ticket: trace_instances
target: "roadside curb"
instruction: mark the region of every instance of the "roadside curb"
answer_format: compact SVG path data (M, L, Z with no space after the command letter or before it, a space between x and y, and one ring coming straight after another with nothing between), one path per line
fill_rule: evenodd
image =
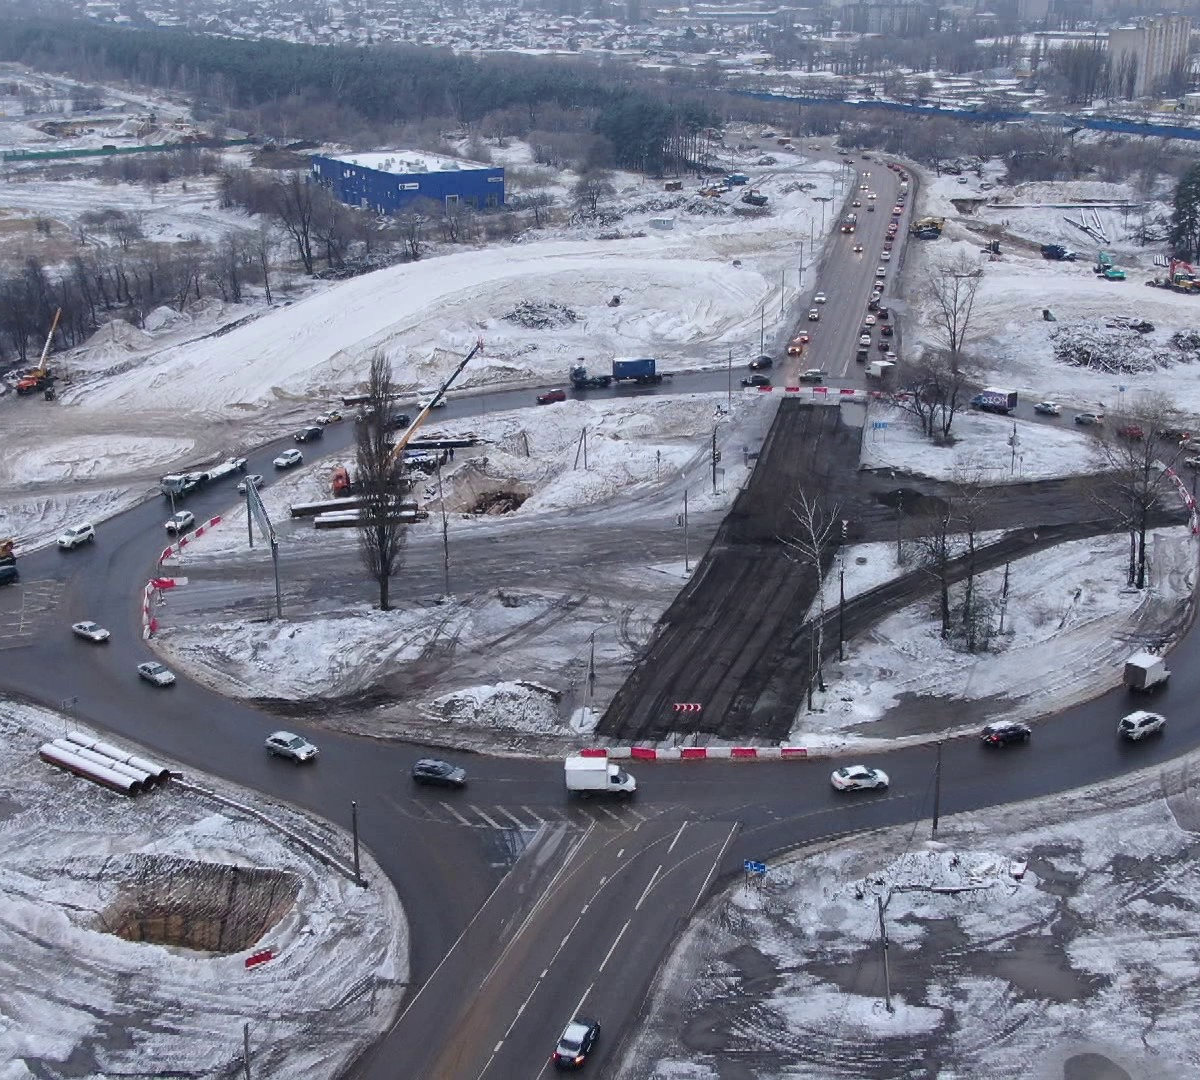
M709 760L782 760L805 759L809 756L807 748L792 746L770 747L689 747L661 748L632 746L628 747L597 747L581 749L578 754L583 757L605 757L617 760L663 761Z

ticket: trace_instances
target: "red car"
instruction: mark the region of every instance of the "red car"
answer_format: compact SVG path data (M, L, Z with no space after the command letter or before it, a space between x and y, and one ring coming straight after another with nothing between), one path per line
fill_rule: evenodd
M553 389L537 396L536 401L538 405L544 405L559 402L564 402L566 399L566 392L562 389Z
M1143 428L1135 424L1128 424L1117 429L1117 433L1121 436L1132 440L1139 441L1144 438L1144 432Z

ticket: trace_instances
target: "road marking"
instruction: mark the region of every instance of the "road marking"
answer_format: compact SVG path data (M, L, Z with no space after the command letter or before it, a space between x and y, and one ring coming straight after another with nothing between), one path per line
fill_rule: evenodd
M638 901L635 905L635 911L639 910L655 882L659 874L662 870L662 865L660 864L653 873L650 880Z
M688 823L685 821L680 827L667 850L667 855L672 852Z
M503 1045L503 1040L500 1040L495 1046L493 1050L493 1055L499 1052Z
M603 807L595 807L595 809L605 814L610 818L617 821L621 820L620 816Z
M472 804L467 804L470 808L492 827L498 829L502 828L501 824L480 808Z
M584 1002L594 987L594 981L585 991L572 1014L572 1017L578 1016L582 1011Z
M630 920L627 920L615 939L598 969L599 972L603 972L608 962L620 941L630 924Z
M545 823L545 819L541 818L540 816L527 806L521 804L520 808L528 814L541 825Z
M627 808L627 813L642 822L649 820L647 816L632 808Z
M623 857L625 848L618 849L617 858L620 859Z
M736 823L731 829L708 873L689 912L689 919L695 911L719 866L725 852L735 835L739 827Z
M462 824L468 826L472 826L471 822L456 810L448 803L444 801L439 801L440 805Z

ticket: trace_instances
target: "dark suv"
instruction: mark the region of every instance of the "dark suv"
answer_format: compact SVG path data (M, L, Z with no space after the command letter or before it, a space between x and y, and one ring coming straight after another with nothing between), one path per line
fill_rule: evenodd
M294 440L299 443L303 443L319 439L323 437L323 428L319 426L312 426L303 429L294 435Z
M16 583L19 579L19 573L15 561L9 562L0 562L0 585Z
M435 759L420 759L412 766L412 778L415 783L460 788L466 786L466 772L463 768L454 766L447 762Z
M390 420L390 425L394 428L407 428L411 425L412 419L409 413L397 412L391 415Z
M981 733L981 741L987 746L1001 746L1019 742L1028 742L1031 736L1031 729L1025 724L1013 721L1002 721L987 725Z

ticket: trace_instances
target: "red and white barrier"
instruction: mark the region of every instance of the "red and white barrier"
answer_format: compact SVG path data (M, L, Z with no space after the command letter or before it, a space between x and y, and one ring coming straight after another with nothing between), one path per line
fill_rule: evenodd
M661 761L702 760L785 760L806 758L808 754L807 748L792 746L770 747L692 747L658 748L633 746L629 747L597 747L581 749L578 756L591 757L605 757L616 760Z
M221 516L215 516L197 527L192 532L179 537L175 543L163 550L158 561L160 565L168 559L181 554L191 541L200 537L207 531L214 528L222 522Z
M165 591L187 583L187 577L177 577L168 578L160 577L150 579L144 588L142 610L142 635L144 640L149 639L157 629L157 621L153 614L151 600L152 594L156 591Z
M1197 504L1181 477L1171 467L1165 467L1165 473L1176 484L1177 490L1183 503L1190 510L1190 531L1193 536L1200 535L1200 518L1197 513Z

